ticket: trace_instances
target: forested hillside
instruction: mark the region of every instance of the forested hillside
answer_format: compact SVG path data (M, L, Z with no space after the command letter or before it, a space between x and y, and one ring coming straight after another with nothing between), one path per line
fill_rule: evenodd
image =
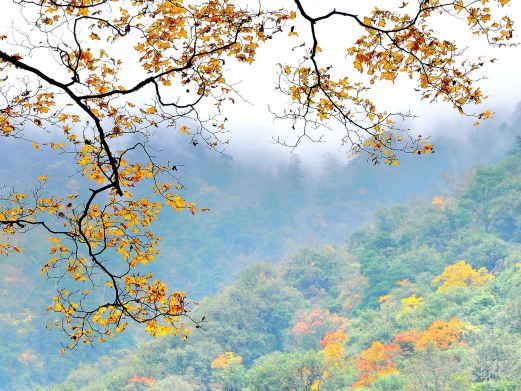
M162 154L177 157L184 165L177 167L188 198L210 208L209 212L196 215L176 213L159 220L158 229L162 237L160 259L151 265L170 285L187 291L190 297L199 298L216 293L248 264L262 262L278 264L302 247L320 248L332 243L362 260L378 247L362 247L355 242L362 234L355 234L347 251L342 244L353 231L372 219L375 211L384 206L406 201L412 204L441 194L447 203L446 195L460 194L466 187L477 164L499 160L514 143L520 117L518 112L509 124L484 132L475 132L460 143L449 137L435 139L436 152L425 158L404 158L398 167L372 166L362 158L346 164L332 158L324 158L321 166L312 171L309 165L294 156L289 164L275 163L268 170L261 162L237 163L229 155L208 153L199 148L177 149L164 146ZM41 277L39 271L47 259L48 245L46 236L42 232L33 231L16 243L25 251L5 257L0 265L2 284L0 292L0 329L2 337L0 351L0 383L3 390L30 389L36 384L46 385L64 381L68 373L82 363L93 362L101 355L111 355L113 362L127 354L119 349L143 343L142 335L133 331L94 348L83 348L64 356L57 354L61 346L60 336L45 328L51 317L46 311L55 290L54 282ZM28 185L23 179L27 172L37 177L48 162L28 145L22 154L10 148L6 157L13 161L13 168L0 168L3 179L21 188ZM374 308L376 298L392 287L403 272L387 270L381 275L373 274L370 286L363 283L372 274L364 269L364 276L356 285L359 290L365 287L364 304ZM76 188L74 168L61 163L49 165L50 172L64 172L54 192ZM499 140L493 147L487 147L487 137L491 134ZM374 268L379 266L369 261L363 268ZM377 221L383 220L385 215L393 212L380 212ZM199 310L202 315L206 311L204 303ZM418 265L426 265L418 258ZM486 146L487 154L480 153ZM270 325L265 325L266 330L272 330ZM431 225L425 220L425 229Z
M196 314L205 317L204 330L198 330L186 341L163 336L134 350L121 350L117 356L110 355L83 365L70 373L64 383L46 390L235 390L457 390L504 391L521 389L521 180L521 150L515 150L500 164L479 168L458 195L435 196L423 201L379 210L371 223L354 232L345 243L304 247L274 264L261 263L250 265L229 285L216 294L203 298Z

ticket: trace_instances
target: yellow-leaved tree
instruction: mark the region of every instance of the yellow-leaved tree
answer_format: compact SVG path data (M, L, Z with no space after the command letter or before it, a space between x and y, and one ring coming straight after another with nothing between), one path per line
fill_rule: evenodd
M62 159L74 159L81 188L77 193L61 194L47 190L56 178L44 175L34 180L34 191L25 193L12 189L1 196L0 223L2 230L1 253L20 251L9 239L34 227L49 232L50 257L42 263L41 273L58 281L57 293L49 310L57 315L51 326L62 329L70 339L66 347L103 341L124 330L129 322L141 323L151 335L174 334L186 338L190 327L200 323L190 317L191 304L183 292L171 291L144 266L157 257L159 237L149 228L164 207L197 213L197 206L183 198L171 164L157 160L149 141L159 129L175 128L194 144L203 143L212 148L220 148L225 127L224 103L235 99L239 94L226 71L235 64L255 62L259 46L297 35L305 41L287 55L287 63L280 65L277 92L288 95L289 104L278 117L286 120L299 134L292 147L307 138L317 141L308 131L336 126L345 130L344 142L355 152L366 151L372 161L396 164L398 152L424 154L433 149L422 137L410 135L400 122L409 115L378 109L368 97L368 90L380 80L394 82L401 73L415 81L422 100L446 101L460 112L483 120L491 115L489 111L472 114L466 108L485 99L475 76L486 60L466 58L456 40L439 39L435 28L440 15L467 26L471 33L494 47L508 45L513 35L513 23L506 13L509 0L420 0L407 5L398 1L391 9L368 9L364 16L351 12L349 1L344 8L314 15L302 0L279 1L276 8L263 7L263 2L231 0L3 0L3 19L18 15L16 24L2 23L5 31L0 32L0 135L31 144L42 153L59 153ZM367 82L354 82L332 67L322 49L319 25L350 23L364 33L345 48L352 71L365 74ZM51 141L42 142L38 135L45 134ZM108 288L109 296L96 294Z
M212 369L224 369L231 363L235 363L239 364L242 363L242 357L238 355L236 355L232 352L226 352L221 354L212 361L211 366Z
M471 265L462 260L454 264L446 267L443 272L432 280L432 285L438 286L437 291L445 291L456 287L483 286L494 278L492 274L488 272L486 268L482 267L478 269L474 269Z

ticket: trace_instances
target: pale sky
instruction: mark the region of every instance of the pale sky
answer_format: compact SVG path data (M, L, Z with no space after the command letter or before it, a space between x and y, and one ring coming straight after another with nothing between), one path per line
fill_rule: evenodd
M308 39L308 26L297 21L296 24L300 37L289 37L281 36L260 49L255 64L234 66L227 75L228 82L240 82L239 89L252 104L238 103L226 108L231 143L226 151L239 160L262 159L287 159L290 154L288 149L272 143L272 137L290 135L291 123L282 121L273 122L273 116L268 110L268 104L275 112L285 104L287 99L274 91L276 79L277 63L291 63L296 59L292 48ZM463 22L457 23L452 19L441 19L436 22L442 37L450 38L457 36L460 47L469 46L467 54L470 58L481 55L490 58L497 58L496 63L485 66L484 75L489 79L481 83L483 92L492 96L482 106L479 111L491 110L497 113L497 118L503 120L507 118L521 99L521 78L518 71L521 58L521 47L498 49L489 48L482 38L471 39ZM488 120L476 130L472 128L473 120L461 117L447 104L428 105L419 101L419 96L404 76L395 83L383 82L374 86L372 98L381 110L411 111L419 117L410 126L427 135L452 133L457 138L465 138L469 132L486 131L487 126L497 127L500 121ZM355 80L359 75L352 65L352 59L344 57L345 51L364 31L353 23L337 18L317 26L323 52L320 61L323 66L332 64ZM313 15L320 15L334 8L366 16L376 3L380 9L390 8L394 9L403 2L397 0L363 1L334 0L307 0L303 2ZM327 152L345 155L346 149L339 150L338 135L333 130L325 145L303 144L296 152L307 161L312 162ZM18 7L13 7L10 0L1 0L12 5L0 15L0 29L17 20ZM511 0L512 5L502 10L511 16L517 24L521 26L521 0ZM284 7L284 2L272 0L262 0L263 6ZM518 29L515 38L515 42L521 42L521 35ZM292 1L286 0L289 7L294 8ZM411 1L409 7L413 7L416 1Z
M521 61L521 47L495 49L490 47L480 38L471 38L465 28L465 23L447 25L448 20L441 20L439 29L441 35L450 39L456 34L462 37L457 39L461 47L468 46L468 54L470 58L480 56L499 59L493 64L488 64L483 71L488 80L481 81L482 90L491 97L483 103L479 111L490 110L497 113L496 118L485 122L477 128L473 128L473 119L463 117L454 111L448 103L430 105L420 101L420 95L416 93L406 77L397 80L394 86L391 82L383 82L374 87L374 93L372 97L381 109L397 109L405 112L409 110L420 117L411 122L411 127L426 135L451 134L456 139L464 139L473 132L486 131L487 127L498 127L501 121L508 119L521 98L521 80L519 68ZM307 30L307 26L298 27L301 37L290 39L291 44L279 45L276 51L266 48L259 53L258 61L251 66L245 66L245 75L254 74L260 77L244 77L241 85L252 105L244 105L231 116L232 144L227 150L238 159L265 158L266 154L275 159L282 157L280 152L287 150L279 145L270 144L269 140L289 130L288 122L273 121L273 116L266 110L266 106L276 107L277 97L273 92L276 64L286 61L291 52L290 47L300 45ZM342 18L337 18L334 24L319 26L320 35L326 38L332 53L326 51L327 56L321 64L328 65L329 55L336 68L344 66L348 75L357 77L357 71L352 68L352 59L343 58L344 51L363 31L351 23L342 25ZM318 9L314 15L319 15L336 7L340 10L354 9L363 16L375 3L383 10L388 3L391 7L403 2L391 0L359 2L353 1L318 1L306 1ZM320 158L326 152L333 153L345 156L346 149L339 149L338 138L331 136L328 143L319 145L308 143L300 147L296 152L309 162ZM514 0L506 12L521 26L521 0ZM517 27L515 42L521 42L521 27Z

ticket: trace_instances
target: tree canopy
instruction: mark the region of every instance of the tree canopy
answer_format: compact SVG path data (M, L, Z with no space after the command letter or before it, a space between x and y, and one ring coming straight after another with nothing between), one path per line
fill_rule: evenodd
M40 272L57 283L57 291L49 310L58 316L49 326L63 330L70 339L67 348L104 340L125 329L129 322L142 323L151 335L174 334L186 339L192 326L199 327L201 320L191 318L192 303L183 292L170 291L143 266L157 258L159 238L151 227L165 205L176 211L207 211L184 199L175 163L159 159L151 141L168 128L178 129L193 145L202 144L218 150L227 143L225 104L243 97L228 75L237 63L254 63L259 47L287 36L304 38L281 65L276 90L288 97L288 105L275 115L297 131L294 142L278 141L293 148L306 139L321 141L320 133L337 126L344 130L344 142L356 153L364 151L374 163L396 164L399 152L425 154L434 148L427 140L408 131L402 122L412 114L389 112L376 107L367 94L379 80L394 82L401 73L413 80L422 99L448 102L459 112L479 120L491 117L491 111L473 113L473 106L486 98L479 86L479 70L488 60L467 58L457 42L439 38L439 15L464 23L473 35L482 37L490 46L508 46L513 36L513 23L503 10L510 0L453 1L425 0L397 5L394 10L372 9L362 16L338 8L315 17L302 0L289 1L276 9L264 8L261 2L249 4L231 0L10 0L8 17L14 11L18 22L0 35L0 135L30 144L36 149L74 160L82 186L74 192L53 188L53 177L39 175L31 192L6 187L1 199L2 253L19 252L15 237L37 227L49 232L50 255ZM341 21L363 28L364 34L345 49L354 72L363 73L365 81L354 82L329 62L317 26Z

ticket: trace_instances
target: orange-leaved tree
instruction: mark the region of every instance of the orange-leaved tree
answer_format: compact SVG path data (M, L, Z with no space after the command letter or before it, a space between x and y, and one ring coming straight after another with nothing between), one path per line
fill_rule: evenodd
M435 320L425 331L408 330L397 335L394 341L399 344L411 344L415 351L422 351L431 346L444 350L454 345L462 344L461 339L466 326L464 322L454 318L447 321Z
M355 152L366 151L374 162L397 163L397 152L428 153L433 149L425 140L408 133L399 122L409 115L379 110L369 98L368 89L380 80L394 82L400 73L413 79L423 100L450 102L455 109L470 116L467 107L481 102L484 97L475 76L486 60L466 58L456 41L440 39L434 29L440 14L461 23L492 46L508 46L513 34L513 24L504 11L510 0L421 0L396 6L389 10L375 8L360 16L348 10L333 9L323 14L312 13L303 0L289 0L272 9L258 2L233 0L5 0L0 45L0 135L23 142L29 141L36 149L75 159L82 188L75 194L59 194L48 190L57 178L40 175L32 192L9 191L1 197L0 222L2 229L1 253L20 251L9 238L36 227L49 232L51 257L43 264L42 273L58 281L57 293L49 310L58 314L54 324L70 337L68 348L104 340L123 330L129 322L142 323L151 335L174 334L186 337L189 326L199 323L190 317L190 303L183 292L171 291L143 267L157 256L159 237L149 228L164 206L195 213L199 209L180 195L181 186L175 176L176 166L158 160L150 143L157 129L176 128L194 144L203 143L214 149L222 146L226 117L222 111L224 103L241 96L227 74L227 66L254 62L260 45L300 33L305 41L288 54L288 62L280 66L276 90L288 96L289 106L280 113L298 133L295 142L280 142L294 147L305 139L318 140L309 132L336 126L345 130L344 142ZM328 64L318 27L334 23L350 23L365 32L346 49L353 71L366 74L366 82L353 82ZM107 288L112 291L108 298L96 293ZM482 119L492 115L487 111L473 114ZM39 136L44 133L50 140L42 142Z
M383 344L379 341L373 341L370 347L361 352L356 361L356 365L358 372L357 380L352 385L353 389L367 386L375 382L378 378L398 371L395 360L395 356L400 353L400 348L398 344L394 343L388 344Z

